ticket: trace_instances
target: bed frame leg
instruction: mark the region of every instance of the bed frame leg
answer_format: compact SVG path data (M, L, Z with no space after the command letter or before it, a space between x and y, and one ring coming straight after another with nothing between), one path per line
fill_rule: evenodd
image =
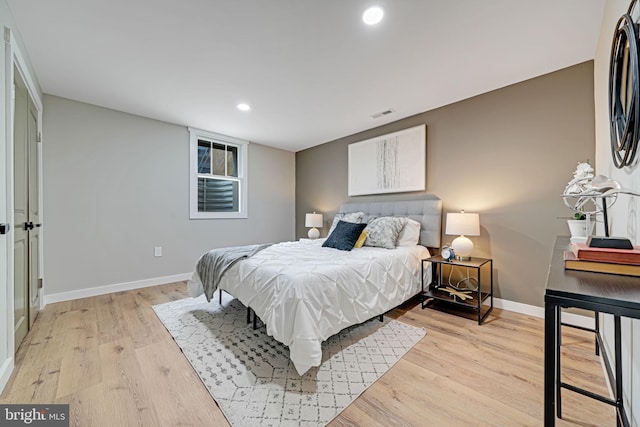
M222 289L219 289L219 303L221 306L222 302Z
M383 314L379 315L378 320L381 322L383 322L383 315L381 315Z
M247 309L247 324L251 322L251 310L248 306Z
M254 311L253 314L253 328L254 330L257 329L257 317Z

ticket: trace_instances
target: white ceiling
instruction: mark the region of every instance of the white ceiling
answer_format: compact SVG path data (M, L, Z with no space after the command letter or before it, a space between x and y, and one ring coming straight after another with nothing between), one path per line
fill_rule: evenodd
M605 0L271 0L7 0L44 92L51 94L177 124L196 127L287 150L297 151L429 110L594 58ZM373 3L383 6L386 16L378 26L368 27L361 22L362 11ZM252 105L249 113L235 109L239 101ZM375 120L371 115L392 108L394 113Z

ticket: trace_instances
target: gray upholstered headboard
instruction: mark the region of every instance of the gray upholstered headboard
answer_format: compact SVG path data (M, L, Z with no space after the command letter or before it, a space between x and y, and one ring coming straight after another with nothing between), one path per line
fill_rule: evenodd
M397 216L408 217L421 223L420 244L427 247L436 248L440 247L442 207L442 202L436 195L427 195L425 198L417 200L378 202L344 203L340 208L340 212L359 212L361 211L365 213L364 222L368 222L369 217L390 216Z

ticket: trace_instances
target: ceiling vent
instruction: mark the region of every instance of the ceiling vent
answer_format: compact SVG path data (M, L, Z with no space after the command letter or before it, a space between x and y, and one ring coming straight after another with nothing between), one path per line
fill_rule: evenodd
M395 112L396 111L392 109L388 109L381 112L377 113L376 113L370 116L374 119L377 119L381 117L386 116Z

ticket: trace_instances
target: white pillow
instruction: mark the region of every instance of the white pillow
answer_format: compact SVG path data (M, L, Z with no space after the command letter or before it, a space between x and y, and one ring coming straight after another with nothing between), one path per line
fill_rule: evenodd
M421 224L413 219L407 218L407 222L398 237L397 245L398 247L405 246L413 246L417 245L419 241L420 235Z
M362 223L365 213L363 212L355 212L351 213L339 213L335 214L334 219L330 228L329 232L327 236L331 235L331 234L337 225L340 220L347 222L356 223Z

